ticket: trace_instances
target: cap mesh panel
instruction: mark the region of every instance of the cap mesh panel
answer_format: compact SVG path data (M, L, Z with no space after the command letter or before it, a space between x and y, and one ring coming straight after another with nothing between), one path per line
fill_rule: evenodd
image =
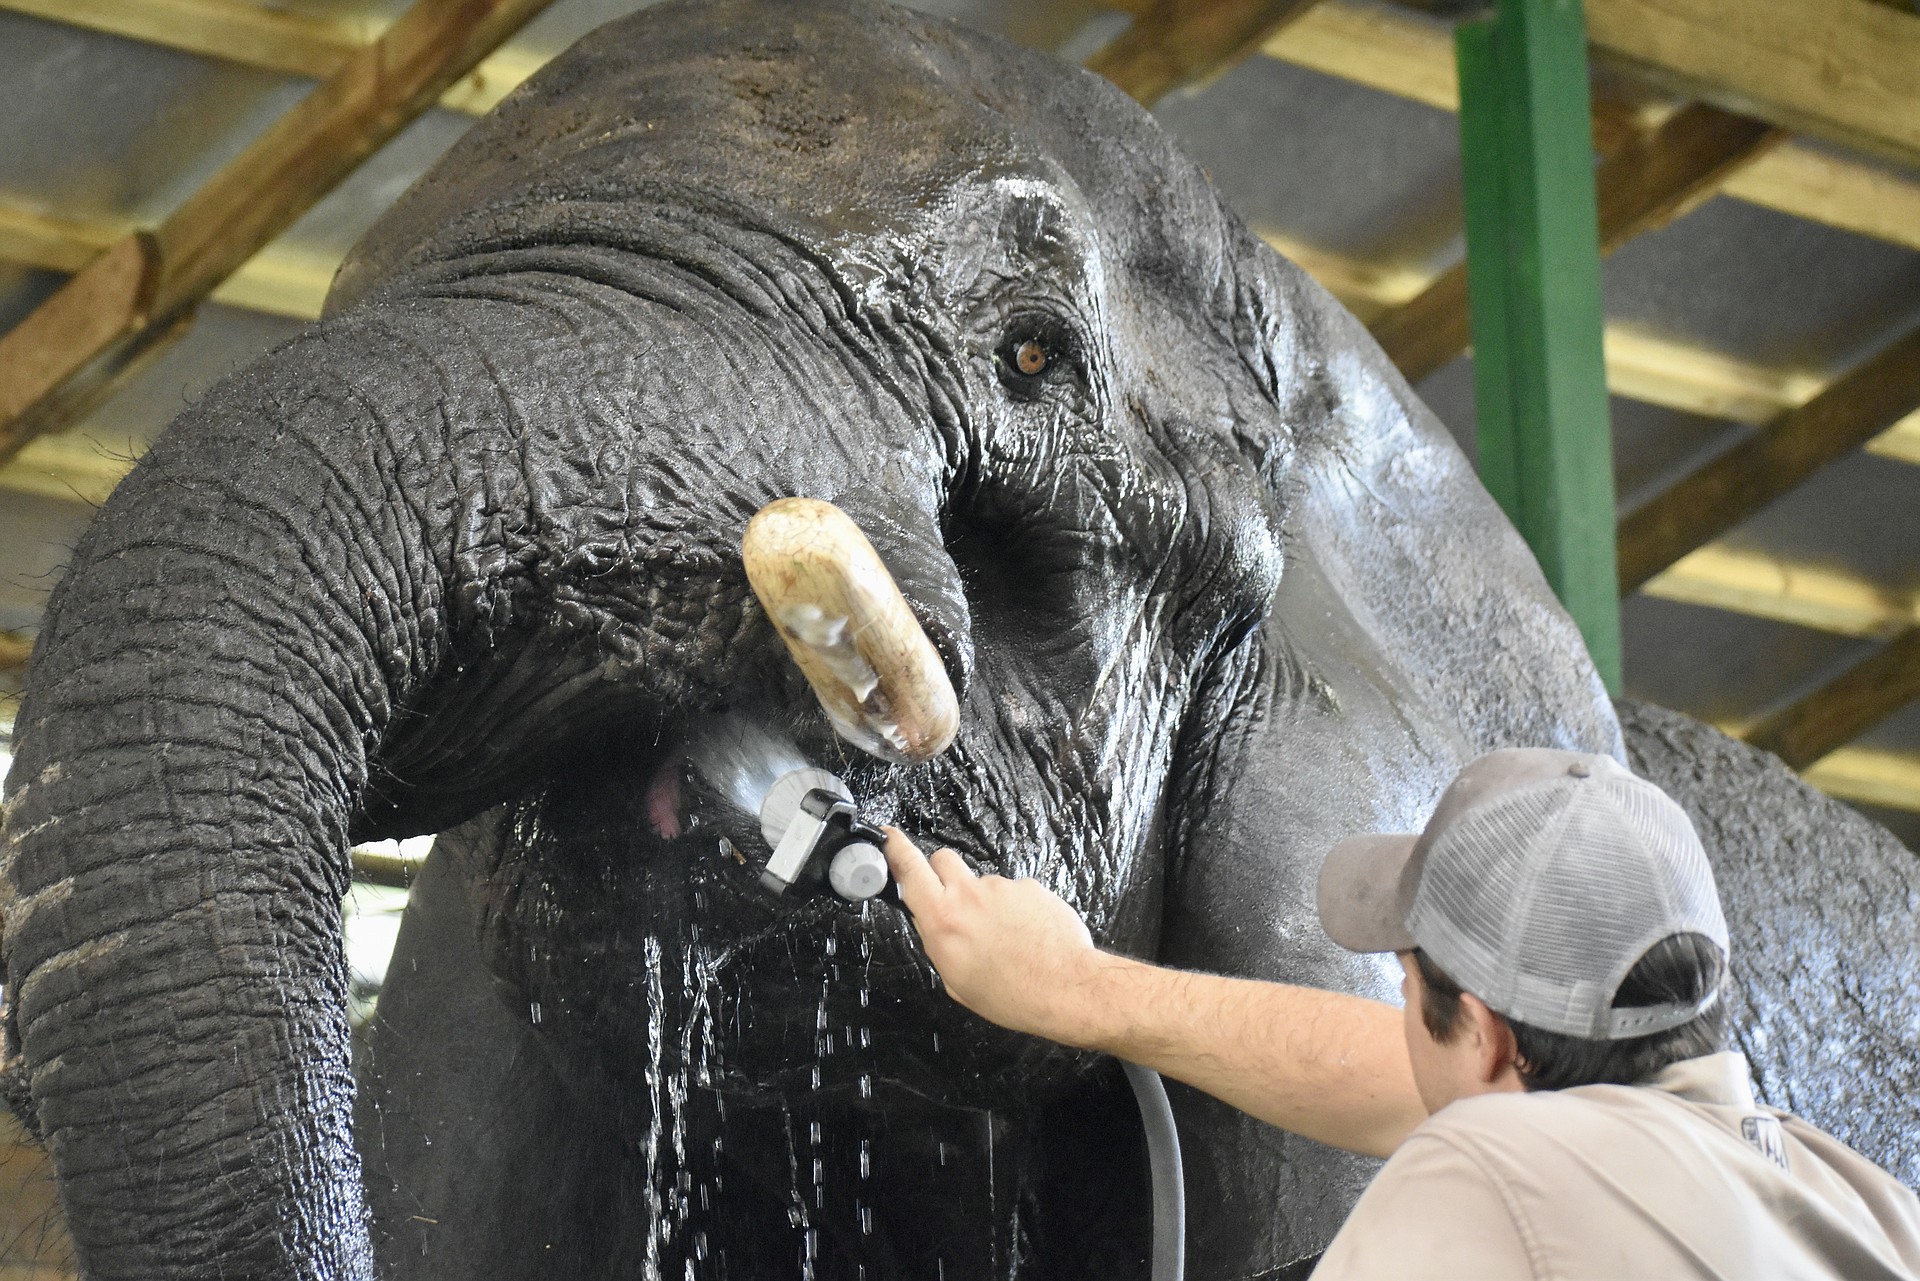
M1569 776L1499 794L1456 818L1432 841L1407 925L1422 948L1465 989L1510 1018L1552 1031L1589 1038L1606 1036L1609 1006L1619 983L1648 946L1673 933L1699 932L1726 948L1726 929L1709 867L1684 813L1655 787L1632 777Z

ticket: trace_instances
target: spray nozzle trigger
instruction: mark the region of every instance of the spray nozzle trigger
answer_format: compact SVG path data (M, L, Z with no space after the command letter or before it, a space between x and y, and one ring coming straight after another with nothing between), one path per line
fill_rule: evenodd
M841 898L858 902L880 893L888 884L887 867L881 849L885 835L859 819L844 784L836 777L819 769L800 769L783 776L765 798L760 813L762 832L774 849L760 876L762 886L779 895L797 887L805 893L817 890L823 883Z

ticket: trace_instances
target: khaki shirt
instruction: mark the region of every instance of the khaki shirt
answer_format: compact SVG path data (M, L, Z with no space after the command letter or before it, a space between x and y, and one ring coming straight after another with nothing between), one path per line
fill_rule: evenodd
M1365 1192L1313 1275L1315 1281L1463 1278L1484 1281L1547 1279L1711 1278L1732 1281L1815 1278L1851 1281L1920 1277L1920 1204L1913 1192L1842 1143L1791 1115L1755 1105L1743 1056L1726 1052L1673 1064L1644 1086L1603 1086L1467 1097L1442 1108L1413 1131Z

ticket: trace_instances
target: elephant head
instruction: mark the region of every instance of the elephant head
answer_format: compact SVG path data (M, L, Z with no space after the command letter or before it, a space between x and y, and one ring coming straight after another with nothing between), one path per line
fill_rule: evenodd
M173 424L98 516L53 598L30 674L7 810L5 937L10 1052L56 1164L81 1261L93 1276L366 1276L371 1266L354 1138L339 921L351 840L441 830L492 809L481 917L487 954L557 1053L640 1096L695 1054L663 1035L663 1009L706 997L700 1083L743 1100L814 1089L992 1106L1058 1093L1086 1065L1037 1043L994 1033L936 995L897 910L775 903L719 851L724 818L675 785L685 735L710 713L748 709L845 774L869 815L1062 891L1106 946L1187 962L1369 986L1311 927L1309 874L1334 835L1416 819L1462 759L1515 740L1618 750L1617 728L1575 632L1451 443L1351 317L1250 235L1141 111L1102 82L1034 53L873 3L665 4L588 36L477 125L372 231L339 275L326 318L214 390ZM958 738L933 761L902 766L838 746L746 584L738 542L759 507L795 494L837 503L889 566L962 697ZM819 1028L870 1025L873 1053L820 1056ZM1228 1142L1194 1174L1227 1182L1246 1153Z

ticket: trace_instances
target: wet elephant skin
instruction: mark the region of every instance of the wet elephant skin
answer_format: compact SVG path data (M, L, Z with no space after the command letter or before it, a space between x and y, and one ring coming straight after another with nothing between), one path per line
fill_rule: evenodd
M91 1277L1143 1276L1141 1145L1113 1068L985 1027L943 999L895 909L769 902L725 847L746 821L682 778L687 727L723 709L752 711L847 778L868 816L1060 890L1105 945L1186 965L1388 993L1378 965L1338 954L1312 921L1311 874L1338 835L1416 826L1461 762L1509 742L1621 750L1618 726L1573 628L1455 448L1353 319L1248 233L1138 109L1103 83L1045 57L875 3L662 4L589 35L481 122L371 231L340 273L324 320L213 390L172 425L101 512L50 604L19 721L4 882L9 1079L53 1155L82 1265ZM873 540L945 661L964 702L955 747L914 768L863 759L836 744L746 586L737 547L751 513L789 494L838 502ZM1325 1244L1370 1168L1182 1097L1196 1277L1267 1276ZM351 840L449 829L408 922L354 1097L337 910Z

